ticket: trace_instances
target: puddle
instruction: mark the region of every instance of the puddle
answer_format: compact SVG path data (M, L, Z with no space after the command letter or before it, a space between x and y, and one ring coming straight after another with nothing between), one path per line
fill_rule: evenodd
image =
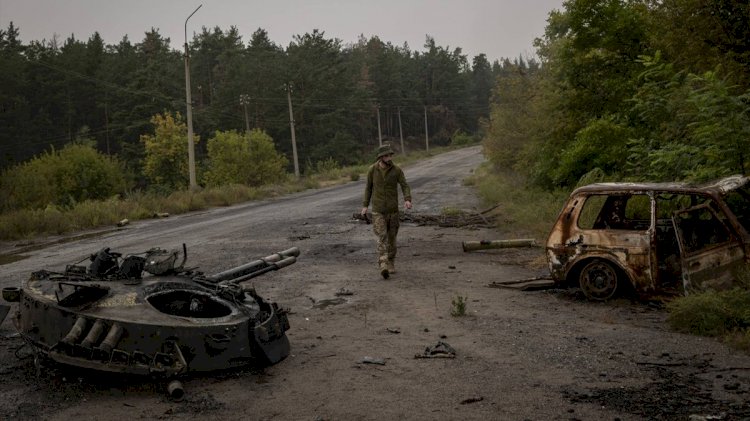
M0 266L3 265L12 263L28 258L29 256L17 254L9 254L5 255L0 255Z

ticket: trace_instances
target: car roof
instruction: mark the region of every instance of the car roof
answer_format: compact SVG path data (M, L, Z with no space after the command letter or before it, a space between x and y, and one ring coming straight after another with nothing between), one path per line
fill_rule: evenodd
M699 192L724 194L729 191L734 190L748 183L749 178L742 175L733 175L721 179L706 183L698 184L683 182L646 183L624 182L614 182L590 184L576 189L572 194L585 193L628 192L660 191L692 193Z

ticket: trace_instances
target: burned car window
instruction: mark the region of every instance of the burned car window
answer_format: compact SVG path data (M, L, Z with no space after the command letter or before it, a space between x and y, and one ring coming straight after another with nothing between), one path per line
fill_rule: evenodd
M665 220L670 221L674 213L686 209L699 205L707 201L706 197L694 194L684 194L663 193L656 195L656 208L657 220Z
M643 194L619 194L615 195L592 195L587 198L578 221L578 226L583 229L605 229L628 230L646 230L650 225L650 198Z
M730 240L730 236L726 226L717 218L715 213L711 211L708 206L700 206L695 208L680 212L676 214L674 220L682 240L685 253L694 253L710 247L728 242Z
M601 212L605 202L609 196L603 195L590 195L586 199L578 219L578 226L582 229L595 229L595 222L597 221L597 217Z

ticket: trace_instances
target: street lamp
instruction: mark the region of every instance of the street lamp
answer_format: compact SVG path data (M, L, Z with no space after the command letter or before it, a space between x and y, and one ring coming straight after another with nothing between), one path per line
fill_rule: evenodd
M195 158L192 121L192 110L191 89L189 65L189 54L187 38L187 21L202 7L202 3L189 15L185 21L185 42L184 46L185 50L185 72L186 94L187 121L188 131L188 151L189 167L190 189L193 190L197 189L195 166Z

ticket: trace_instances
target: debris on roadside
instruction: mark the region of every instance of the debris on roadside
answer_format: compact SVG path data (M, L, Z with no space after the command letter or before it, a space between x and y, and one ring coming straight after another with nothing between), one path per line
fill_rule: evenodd
M401 222L414 223L420 226L428 225L429 226L449 227L494 228L496 224L495 216L487 215L480 213L473 213L462 211L452 214L440 214L436 215L400 212L399 219Z
M477 397L473 397L465 399L460 402L461 405L464 405L478 402L483 401L484 398L481 396L475 396Z
M360 362L360 363L365 364L384 365L386 364L384 359L367 356L364 356Z
M393 334L397 334L401 333L400 329L396 328L386 328L386 331Z
M130 223L129 219L126 218L121 220L115 225L118 227L122 227L127 225Z
M422 354L416 354L414 358L418 359L425 358L456 358L456 353L455 349L445 342L439 340L436 345L431 347L427 346Z
M462 247L464 252L493 249L529 247L535 247L538 245L534 239L509 239L505 240L492 240L470 241L466 241L462 242Z
M342 287L334 294L337 296L350 296L355 294L351 291L347 289Z
M166 218L170 216L170 214L166 212L156 212L151 216L154 218Z
M516 280L500 281L494 281L488 284L487 287L496 288L503 288L514 289L522 291L534 291L555 288L555 283L549 275L545 276L541 276Z

